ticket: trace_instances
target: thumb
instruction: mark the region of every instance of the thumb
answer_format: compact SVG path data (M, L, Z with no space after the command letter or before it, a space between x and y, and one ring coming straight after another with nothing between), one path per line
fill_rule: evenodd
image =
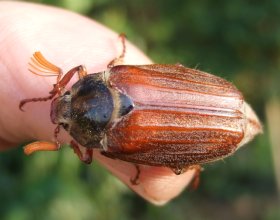
M93 21L70 12L50 7L17 2L0 2L0 27L1 31L0 40L0 72L1 76L0 85L0 99L4 108L0 108L0 148L10 148L25 141L34 139L52 141L54 126L49 119L50 109L50 102L33 103L24 106L25 112L21 112L18 107L21 100L26 98L41 97L47 96L55 83L55 78L35 76L27 71L27 64L33 52L40 50L47 59L65 71L82 64L86 66L89 73L95 73L104 70L109 62L120 54L119 48L121 44L118 40L117 34ZM154 203L162 204L177 196L191 180L193 175L193 170L177 176L167 168L160 168L141 166L140 184L135 186L131 185L130 180L136 173L134 165L123 161L109 159L95 152L93 156L130 187L141 196ZM152 62L128 42L125 64L146 64ZM65 131L58 138L63 142L68 142L72 139ZM73 78L69 85L73 84L77 78Z

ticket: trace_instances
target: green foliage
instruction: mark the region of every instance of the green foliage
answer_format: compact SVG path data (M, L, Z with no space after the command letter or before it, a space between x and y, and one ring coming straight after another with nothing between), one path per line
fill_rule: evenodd
M39 153L31 157L25 157L20 149L0 154L0 219L9 220L54 219L137 219L175 219L280 219L280 212L277 203L277 196L272 159L266 129L264 134L238 152L234 157L206 166L201 178L201 184L198 190L193 192L187 190L178 198L164 207L156 207L147 203L132 192L97 164L86 166L80 163L71 150L67 148L58 153ZM280 69L280 0L261 1L245 0L225 1L220 0L214 1L197 0L157 1L140 0L132 1L93 0L79 1L67 0L61 1L43 0L38 2L54 5L77 11L99 21L117 32L125 32L130 40L141 48L157 63L179 63L217 74L230 80L244 93L246 100L254 106L264 123L264 107L268 99L273 95L279 95Z

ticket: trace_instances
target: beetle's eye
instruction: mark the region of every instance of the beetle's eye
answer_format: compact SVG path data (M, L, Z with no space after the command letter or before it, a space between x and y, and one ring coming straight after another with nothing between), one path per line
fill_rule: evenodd
M69 127L69 124L65 123L61 123L60 125L67 131Z

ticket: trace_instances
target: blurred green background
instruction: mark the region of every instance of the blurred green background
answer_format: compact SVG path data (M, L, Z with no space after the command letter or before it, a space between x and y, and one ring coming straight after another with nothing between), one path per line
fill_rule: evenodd
M204 166L205 170L201 176L201 183L197 191L185 190L179 197L162 207L157 207L148 203L132 192L103 168L96 163L92 166L84 166L68 148L63 148L58 154L39 153L31 157L24 156L21 148L0 154L0 220L65 219L69 220L86 219L125 219L170 219L174 220L189 219L280 219L279 191L280 157L278 137L280 124L275 122L279 121L280 59L280 0L263 1L236 0L232 1L216 0L179 0L175 1L127 0L85 0L81 1L71 0L56 1L52 0L41 1L33 1L69 9L90 17L118 32L125 32L129 39L140 48L157 63L180 63L222 76L236 85L256 111L264 125L264 133L228 159Z

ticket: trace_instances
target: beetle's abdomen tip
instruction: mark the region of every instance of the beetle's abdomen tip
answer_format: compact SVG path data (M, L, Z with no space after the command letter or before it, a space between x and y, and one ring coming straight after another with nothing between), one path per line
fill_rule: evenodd
M251 130L253 136L254 136L263 132L262 127L262 125L259 119L256 114L250 106L250 105L245 102L245 109L248 122L249 129Z
M251 140L257 135L263 133L262 126L262 125L256 114L248 103L245 102L244 105L244 112L246 120L245 123L246 126L244 132L244 136L243 140L240 143L238 147L240 147L245 144L249 142Z

